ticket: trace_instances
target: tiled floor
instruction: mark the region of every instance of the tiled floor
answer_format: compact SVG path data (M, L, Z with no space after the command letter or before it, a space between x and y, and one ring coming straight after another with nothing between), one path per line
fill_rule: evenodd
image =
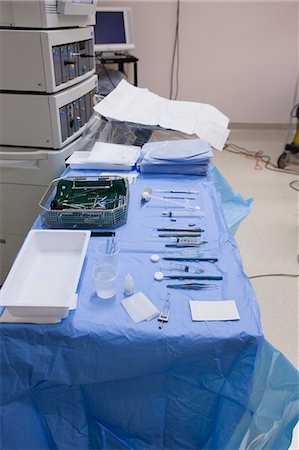
M249 215L240 226L235 236L238 243L243 260L244 271L249 276L264 274L298 274L298 193L288 185L299 177L293 174L280 173L263 168L259 170L255 169L256 161L241 155L237 155L224 151L215 153L213 160L214 163L234 189L245 198L254 197L254 206ZM266 339L286 356L293 365L299 368L298 341L298 278L284 277L264 277L251 280L260 304L262 325ZM276 165L278 158L283 151L287 136L287 131L283 129L232 129L229 142L244 147L248 150L253 151L261 150L270 157ZM299 158L296 154L286 169L299 170ZM298 434L298 426L294 433L291 449L299 449ZM298 190L298 181L296 185Z

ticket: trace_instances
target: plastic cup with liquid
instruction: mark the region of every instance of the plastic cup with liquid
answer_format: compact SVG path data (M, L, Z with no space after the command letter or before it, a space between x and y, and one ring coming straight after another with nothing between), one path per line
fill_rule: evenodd
M117 290L118 270L116 266L109 264L101 264L94 269L93 276L95 284L97 296L103 299L107 299L111 298L115 296Z
M95 252L96 250L97 259L99 264L109 264L117 267L118 266L118 262L120 249L118 242L113 239L104 239L99 242L96 247Z

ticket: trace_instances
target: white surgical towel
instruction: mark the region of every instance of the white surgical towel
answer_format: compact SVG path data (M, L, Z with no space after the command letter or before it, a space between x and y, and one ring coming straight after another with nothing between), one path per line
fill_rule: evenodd
M140 147L131 145L127 145L117 144L102 142L96 142L87 159L87 162L91 162L98 163L127 165L134 166L140 154Z
M159 315L159 311L157 309L152 303L142 292L139 292L121 301L122 306L124 307L126 311L134 322L137 323L141 322L145 320L150 320Z
M237 307L234 300L214 301L206 300L208 301L194 301L190 300L190 306L192 318L193 321L220 321L235 320L239 320L240 318Z

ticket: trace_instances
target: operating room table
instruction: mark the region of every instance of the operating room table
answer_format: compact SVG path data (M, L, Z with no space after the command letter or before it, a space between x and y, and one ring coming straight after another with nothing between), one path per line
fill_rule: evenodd
M127 224L115 230L121 249L119 264L120 275L116 297L111 300L100 300L96 295L91 272L97 263L95 248L101 237L91 237L78 288L78 308L59 324L38 325L34 324L1 324L1 387L2 419L1 448L6 449L156 449L224 449L241 419L250 396L256 360L263 342L258 305L252 286L243 271L241 258L236 242L228 230L222 211L221 204L210 174L206 177L139 174L136 184L131 184ZM215 281L215 289L204 290L166 289L169 280L155 281L153 275L159 266L150 260L152 254L165 255L167 250L163 238L157 238L153 229L159 227L179 227L182 223L188 228L198 225L205 230L202 237L207 243L202 245L203 255L219 259L216 263L199 263L205 274L224 277L222 281ZM123 279L128 272L133 275L135 292L143 292L161 312L167 293L170 292L170 320L159 330L157 318L136 324L130 318L120 303L124 298ZM146 189L197 191L196 197L203 213L201 218L194 212L180 220L176 206L165 205L153 199L141 206L141 193ZM231 321L192 322L188 300L235 300L241 320ZM33 227L43 228L39 217Z

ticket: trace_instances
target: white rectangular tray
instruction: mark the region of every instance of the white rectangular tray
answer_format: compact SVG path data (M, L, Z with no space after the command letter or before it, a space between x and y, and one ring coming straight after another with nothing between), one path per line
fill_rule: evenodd
M87 249L90 234L90 230L31 230L28 235L16 259L0 292L0 305L5 307L9 313L19 319L23 317L31 318L38 317L45 319L50 318L60 320L68 315L69 310L72 306Z

